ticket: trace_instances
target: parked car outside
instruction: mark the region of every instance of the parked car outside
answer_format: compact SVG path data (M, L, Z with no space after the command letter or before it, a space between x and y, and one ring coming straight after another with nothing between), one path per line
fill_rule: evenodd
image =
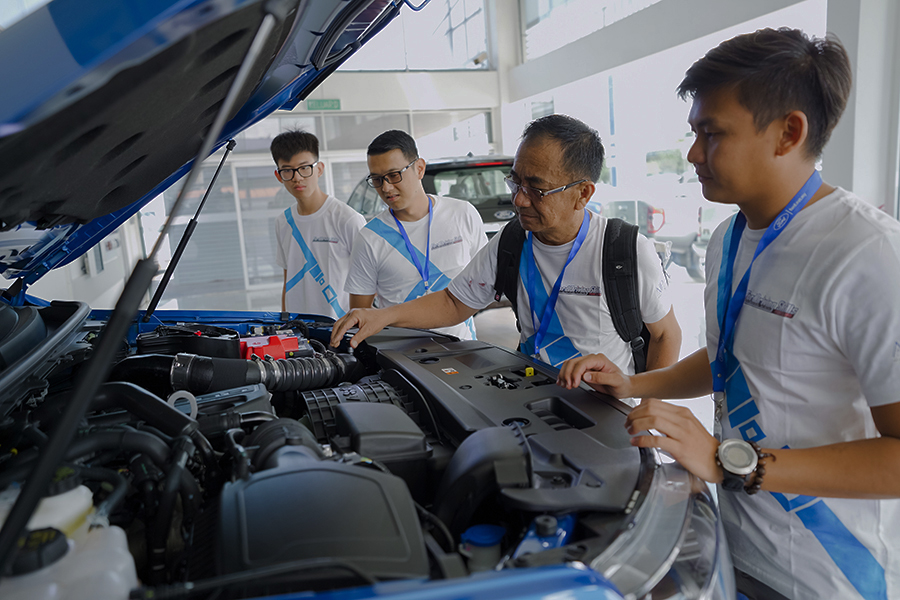
M113 311L93 309L81 301L34 299L27 288L50 270L77 259L163 190L187 173L182 190L189 190L202 160L245 128L277 109L290 109L402 9L396 2L159 0L134 9L130 3L52 1L0 32L0 80L7 84L0 106L0 165L0 271L12 281L0 300L0 599L125 598L436 599L576 598L682 600L734 600L732 567L717 509L706 484L655 451L633 447L624 426L628 405L588 389L564 390L554 384L559 371L518 352L425 331L389 328L357 347L328 348L332 321L317 314L137 310L157 270L154 257L187 193L182 191L149 257L138 262Z
M428 161L422 182L426 193L444 196L467 201L475 206L483 220L485 233L490 238L509 220L515 216L515 211L509 191L504 181L513 163L513 157L499 156L470 156L447 158ZM363 178L357 185L348 200L348 204L369 220L387 208L376 189L369 186Z
M477 208L482 218L486 235L491 238L516 214L510 193L504 181L512 166L514 158L508 156L496 155L470 156L446 158L427 161L423 185L426 193L450 197L470 202ZM348 204L369 220L386 208L376 189L369 186L363 178L355 187L348 200ZM586 208L600 215L602 203L594 196Z

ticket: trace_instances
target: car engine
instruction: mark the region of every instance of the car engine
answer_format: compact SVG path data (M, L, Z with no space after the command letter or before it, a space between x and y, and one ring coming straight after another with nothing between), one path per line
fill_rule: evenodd
M132 560L139 587L130 597L247 597L284 592L330 590L396 580L429 580L459 577L478 571L605 560L636 522L658 466L652 455L631 446L623 425L626 405L584 389L566 390L555 385L556 370L517 353L476 341L460 341L430 332L389 328L354 349L327 347L331 322L267 313L247 313L241 317L159 312L150 323L136 322L85 416L40 507L62 494L86 497L78 526L48 525L72 538L97 529L123 531L121 556ZM103 313L74 302L55 302L45 308L0 306L0 360L4 361L0 461L0 513L2 520L61 417L79 373L104 327ZM47 551L42 539L22 542L4 584L52 567L62 550ZM683 513L659 552L667 557L687 532ZM29 534L42 529L29 522Z

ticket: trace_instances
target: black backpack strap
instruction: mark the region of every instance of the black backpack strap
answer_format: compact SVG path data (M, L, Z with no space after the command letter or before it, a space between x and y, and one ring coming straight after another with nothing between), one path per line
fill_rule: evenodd
M517 328L521 330L518 320L517 305L517 288L519 273L519 266L521 254L525 239L526 233L515 216L503 228L500 233L500 241L498 247L497 268L495 284L495 301L499 301L504 293L511 303L516 318Z
M630 345L634 359L636 374L646 370L646 353L649 336L642 319L638 289L638 270L636 244L639 227L616 218L609 218L607 224L603 243L602 272L603 284L614 326L620 337Z

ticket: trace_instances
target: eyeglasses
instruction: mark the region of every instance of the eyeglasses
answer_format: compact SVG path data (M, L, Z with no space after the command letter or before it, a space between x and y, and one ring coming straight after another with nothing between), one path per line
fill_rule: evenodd
M506 176L504 180L514 199L520 190L531 202L539 202L546 196L564 191L574 186L578 185L587 181L587 179L583 179L549 190L545 191L522 185L511 179L511 176Z
M295 173L299 174L301 177L306 178L312 176L314 167L322 161L318 161L309 165L305 165L295 168L283 168L276 170L283 181L289 181L293 179Z
M389 184L396 184L402 182L402 173L413 165L419 159L417 158L403 168L397 171L393 171L380 176L370 175L366 177L367 184L374 188L380 188L386 180Z

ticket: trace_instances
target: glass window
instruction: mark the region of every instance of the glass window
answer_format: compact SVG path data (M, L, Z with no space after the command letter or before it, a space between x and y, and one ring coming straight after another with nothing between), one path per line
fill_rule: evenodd
M584 37L614 22L619 21L661 0L521 0L521 11L523 23L525 60L530 60L549 53L571 42Z
M240 133L235 138L236 143L235 152L268 152L272 139L280 133L290 129L304 130L319 136L318 118L314 116L281 115L277 114L270 116Z
M448 111L440 113L413 113L413 122L415 126L415 136L420 155L426 158L436 158L456 156L464 156L470 153L474 155L486 155L492 152L490 111Z
M377 191L369 185L362 179L355 187L348 200L348 205L361 214L368 220L386 208Z
M388 130L397 129L410 132L409 116L405 113L374 113L359 115L329 115L324 117L324 144L329 151L340 150L355 150L367 148L369 144L375 137ZM319 135L320 143L323 141L323 137Z
M236 167L237 182L246 259L247 281L252 286L281 283L283 279L283 271L275 262L276 244L274 231L277 216L294 203L294 199L276 179L271 168L265 167Z
M332 195L342 201L346 201L351 195L356 187L369 173L366 161L353 161L351 162L331 162L330 164L332 173L333 187Z
M340 70L425 70L480 69L487 68L486 20L483 0L445 0L441 2L434 1L419 12L403 9L398 17L341 66Z
M498 197L508 196L509 192L503 179L508 173L508 167L501 168L465 169L451 171L441 171L433 176L434 181L433 185L436 194L454 198L467 200L476 206L486 202L491 203L496 203Z
M188 192L179 211L179 216L186 219L194 215L215 174L222 155L221 150L208 159L207 163L202 167L192 188ZM210 192L200 216L213 213L235 214L233 181L228 167L222 169L214 187ZM163 194L166 215L169 215L183 184L182 179ZM177 240L173 246L173 250L177 245Z

